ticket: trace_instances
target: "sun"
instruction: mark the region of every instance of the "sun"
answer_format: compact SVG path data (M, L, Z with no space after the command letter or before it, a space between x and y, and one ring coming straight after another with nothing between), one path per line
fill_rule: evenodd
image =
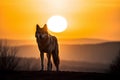
M57 32L57 33L65 31L67 28L67 21L64 17L60 16L53 16L49 18L47 22L48 28L49 30L53 32Z

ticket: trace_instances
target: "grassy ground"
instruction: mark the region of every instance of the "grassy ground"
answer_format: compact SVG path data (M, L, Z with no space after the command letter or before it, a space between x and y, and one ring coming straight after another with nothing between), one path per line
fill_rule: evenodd
M35 71L1 71L0 74L0 80L109 80L109 75L104 73L92 73L88 72L90 73L86 72L63 72L65 71L57 72L53 72L55 71L50 72L44 71L45 72Z

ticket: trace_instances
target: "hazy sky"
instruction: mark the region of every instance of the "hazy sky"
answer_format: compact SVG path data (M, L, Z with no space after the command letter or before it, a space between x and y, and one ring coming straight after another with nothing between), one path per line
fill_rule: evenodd
M51 16L58 15L60 15L66 18L68 22L68 26L67 30L61 33L55 33L49 32L51 33L59 38L65 39L63 38L71 39L76 38L74 39L83 38L94 38L112 40L120 40L120 0L1 0L0 3L0 38L19 39L35 39L34 35L35 31L35 27L37 23L38 24L41 26L43 26Z

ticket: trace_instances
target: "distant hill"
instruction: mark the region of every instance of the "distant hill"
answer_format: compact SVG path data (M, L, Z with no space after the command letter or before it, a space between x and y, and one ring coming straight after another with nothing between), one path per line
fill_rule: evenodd
M110 63L115 57L118 53L118 52L120 49L120 42L104 42L106 43L93 44L89 44L73 45L61 45L60 48L60 53L62 57L63 58L67 60L72 59L70 60L81 61L87 61L91 62L106 63Z
M115 57L117 55L120 48L120 42L104 42L106 43L93 44L89 44L73 45L61 45L59 46L61 59L66 60L81 61L89 62L100 63L110 63ZM19 50L18 56L27 57L37 57L38 59L39 55L39 51L37 45L26 45L22 46L18 46Z

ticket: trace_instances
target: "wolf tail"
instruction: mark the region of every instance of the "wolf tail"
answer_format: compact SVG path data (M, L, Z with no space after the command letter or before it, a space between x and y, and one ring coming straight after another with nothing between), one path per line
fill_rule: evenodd
M59 66L60 62L59 55L58 44L55 48L55 49L52 54L54 65L55 63L56 69L58 72L59 70Z

